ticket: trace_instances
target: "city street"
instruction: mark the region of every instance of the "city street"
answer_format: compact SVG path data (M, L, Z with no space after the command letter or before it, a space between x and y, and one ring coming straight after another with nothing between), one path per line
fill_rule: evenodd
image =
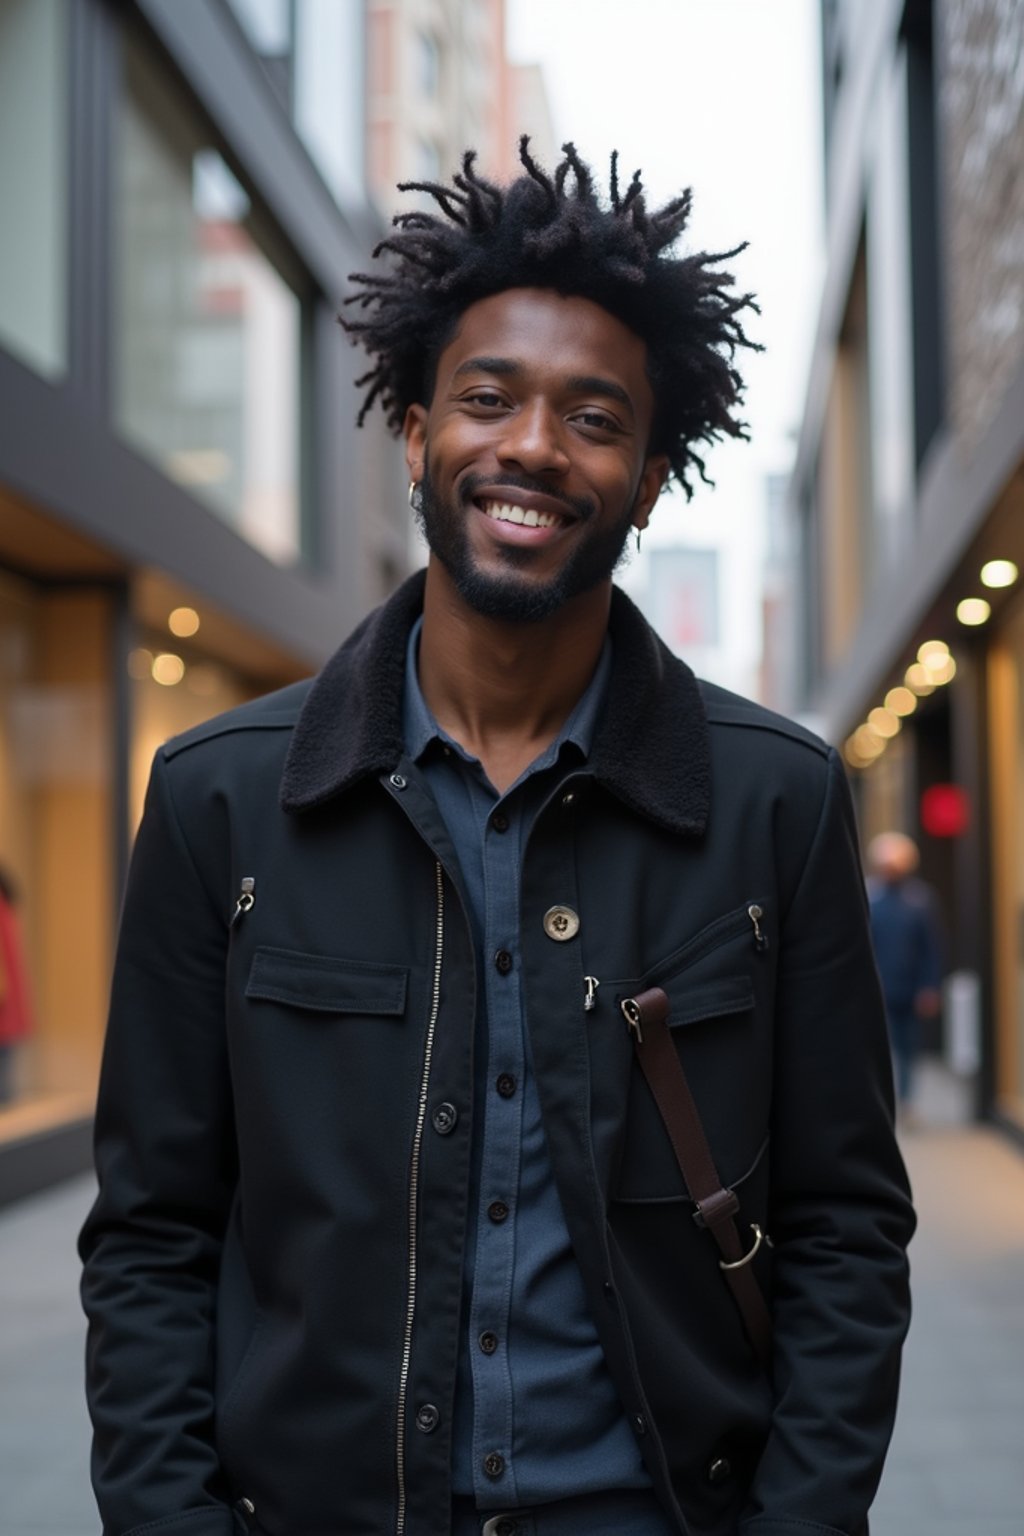
M940 1072L928 1072L922 1097L923 1128L906 1134L904 1143L922 1223L913 1248L916 1314L907 1354L903 1394L893 1451L872 1519L872 1536L1019 1536L1024 1496L1021 1426L1024 1418L1024 1155L988 1130L962 1127L957 1094ZM98 1528L87 1477L88 1431L81 1392L83 1326L78 1307L74 1238L91 1196L91 1180L82 1178L0 1213L0 1529L4 1536L96 1536Z

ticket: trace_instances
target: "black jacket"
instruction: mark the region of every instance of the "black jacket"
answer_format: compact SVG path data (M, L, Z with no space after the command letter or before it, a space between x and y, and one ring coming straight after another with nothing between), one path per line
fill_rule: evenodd
M450 840L400 736L406 636L423 599L421 576L365 621L319 676L191 730L158 752L124 906L97 1120L98 1199L82 1235L96 1488L108 1536L155 1527L163 1536L227 1536L238 1524L274 1536L442 1536L449 1528L450 1441L472 1127L473 949ZM913 1221L891 1125L890 1065L847 789L836 755L803 729L693 678L618 592L612 606L613 672L591 759L539 814L523 861L520 962L532 1049L555 1176L600 1339L656 1488L684 1531L703 1536L813 1536L862 1530L890 1432L908 1304L905 1247ZM618 1000L654 981L669 992L676 1038L722 1175L775 1242L756 1261L774 1316L774 1382L760 1372L706 1233L697 1228L668 1140L633 1057ZM549 938L543 915L559 903L579 914L580 930L568 943ZM584 1011L584 975L600 978L595 1008ZM749 905L760 905L767 948L755 942ZM416 1425L420 1406L439 1410L431 1433Z

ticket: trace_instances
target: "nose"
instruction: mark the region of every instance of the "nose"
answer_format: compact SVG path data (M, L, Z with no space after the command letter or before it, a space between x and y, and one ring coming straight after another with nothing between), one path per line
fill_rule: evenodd
M521 408L506 418L497 451L499 461L508 466L516 465L526 473L560 475L568 471L570 463L564 440L564 425L558 413L542 398L523 404Z

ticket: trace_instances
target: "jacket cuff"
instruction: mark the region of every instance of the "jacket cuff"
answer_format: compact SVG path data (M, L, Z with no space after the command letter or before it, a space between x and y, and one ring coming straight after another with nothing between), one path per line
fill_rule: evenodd
M232 1512L228 1506L211 1504L186 1510L179 1513L144 1522L123 1533L123 1536L238 1536ZM115 1536L108 1527L104 1536Z

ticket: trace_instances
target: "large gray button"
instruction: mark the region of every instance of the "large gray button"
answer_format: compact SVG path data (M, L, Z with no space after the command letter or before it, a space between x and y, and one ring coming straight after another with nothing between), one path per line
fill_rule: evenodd
M557 905L548 909L543 918L543 925L546 933L551 939L561 942L571 939L579 932L580 920L575 910L563 905Z

